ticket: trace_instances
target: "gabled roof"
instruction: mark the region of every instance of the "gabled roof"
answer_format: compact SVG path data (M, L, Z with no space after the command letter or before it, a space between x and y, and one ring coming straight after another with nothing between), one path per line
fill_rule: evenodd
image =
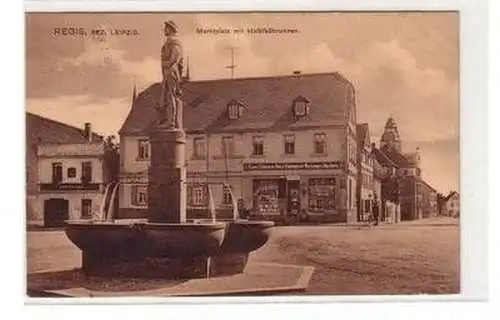
M26 112L26 137L27 143L34 143L38 142L44 144L80 144L89 143L84 134L84 130L79 128L74 127L67 124L50 119L41 116ZM95 142L102 141L103 137L93 132L92 141Z
M405 168L412 167L412 165L408 159L397 150L394 148L389 147L388 145L385 145L380 149L382 153L383 153L388 157L400 168Z
M346 101L347 91L352 89L352 84L338 73L325 73L323 74L308 74L285 76L199 81L183 83L183 124L187 132L199 131L220 132L229 131L291 129L308 126L321 126L346 123L348 106L354 105L354 101ZM156 113L154 107L160 99L161 89L160 83L155 83L140 93L134 103L128 116L119 132L126 135L143 135L148 133L155 119ZM310 102L310 112L305 116L297 118L293 114L293 101L300 96L306 97ZM227 103L233 99L244 103L247 107L239 119L229 120L227 116Z
M372 152L373 152L375 156L376 160L381 165L386 167L389 166L394 167L398 167L396 163L379 149L374 147Z
M428 183L425 180L421 179L420 178L420 182L424 185L430 190L433 192L437 192L435 188L433 187Z
M450 192L444 199L446 201L448 201L452 196L456 194L458 197L458 192L454 191Z

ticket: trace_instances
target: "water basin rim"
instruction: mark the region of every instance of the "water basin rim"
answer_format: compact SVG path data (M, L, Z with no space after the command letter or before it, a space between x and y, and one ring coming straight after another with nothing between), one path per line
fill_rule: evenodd
M96 227L109 227L126 228L130 228L134 226L139 226L143 227L147 229L166 228L181 229L186 228L207 229L222 229L227 225L223 222L216 222L214 223L206 221L207 222L192 223L188 222L184 223L163 223L143 221L131 222L127 223L119 222L118 223L110 221L100 221L78 220L72 220L70 221L65 221L65 225L69 227L89 226Z

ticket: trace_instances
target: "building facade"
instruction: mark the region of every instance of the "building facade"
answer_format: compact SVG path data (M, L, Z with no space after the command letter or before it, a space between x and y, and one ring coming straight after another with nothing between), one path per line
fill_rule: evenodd
M452 191L445 197L444 201L443 212L444 210L444 215L456 218L460 217L460 199L459 195L456 191Z
M372 145L369 131L369 127L367 123L357 124L357 144L358 148L357 159L357 171L358 175L357 190L358 215L357 218L358 221L367 221L372 214L374 201L380 202L381 192L381 186L380 181L377 181L377 187L379 187L379 193L376 192L376 186L374 174L374 157L372 151Z
M232 196L243 202L253 215L273 220L281 220L290 215L298 218L325 221L356 222L357 156L355 95L353 85L338 73L321 74L190 82L184 82L184 104L183 117L187 138L186 148L188 184L188 218L193 217L196 210L207 206L208 201L205 187L207 183L212 185L210 194L218 217L228 217L233 205ZM125 217L144 217L147 213L147 172L150 154L148 135L155 118L154 105L160 95L160 85L154 84L139 94L134 100L132 108L120 131L120 216Z
M421 160L418 146L414 152L410 153L402 153L403 148L396 123L393 118L389 118L386 123L380 142L380 147L377 151L377 158L380 164L392 172L391 176L386 178L385 189L385 198L395 203L400 205L400 214L401 220L413 220L425 218L437 215L437 191L426 182L425 182L421 175L420 161Z
M59 226L63 224L64 220L71 219L91 218L94 212L99 211L105 186L105 164L104 159L105 147L102 137L92 132L90 124L85 124L84 130L32 114L27 114L27 221L28 225Z

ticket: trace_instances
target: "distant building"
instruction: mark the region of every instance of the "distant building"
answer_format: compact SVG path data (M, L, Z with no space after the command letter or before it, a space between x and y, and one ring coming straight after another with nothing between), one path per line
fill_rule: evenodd
M395 120L392 117L387 120L380 142L380 149L376 152L376 156L381 165L391 170L395 170L395 174L386 184L389 199L400 204L401 214L401 220L414 220L437 215L437 192L427 183L421 178L420 158L419 147L412 153L402 154L402 143Z
M27 185L27 223L31 225L58 226L68 219L90 218L92 213L99 210L105 186L105 170L104 161L105 145L102 137L92 132L90 123L86 123L84 130L27 112L26 121L26 135L27 151L26 155Z
M444 198L443 213L444 215L457 218L460 217L460 198L458 192L454 191L452 191Z
M372 152L372 146L370 138L369 127L367 123L360 124L357 124L357 144L358 148L357 157L357 166L358 180L357 185L358 221L365 221L372 213L373 203L375 200L380 201L381 193L377 193L375 189L374 172L374 156Z
M353 85L338 73L318 74L297 74L286 76L185 82L183 86L184 98L183 122L187 135L186 155L188 182L188 218L195 216L197 208L206 206L207 201L202 183L228 183L237 199L242 199L253 214L268 219L279 220L289 213L303 212L311 220L347 222L356 222L357 156L355 95ZM135 98L130 112L120 131L121 172L120 177L120 213L122 217L145 217L147 213L147 171L150 157L149 134L155 119L155 106L160 96L161 86L154 83ZM214 188L212 193L218 217L229 217L231 205L231 198L226 189L221 185Z
M375 142L372 145L372 152L374 156L374 178L380 182L380 198L382 203L381 218L382 221L390 220L392 217L393 221L395 212L389 212L389 208L396 206L399 206L399 186L397 172L398 167L391 159L377 148L376 147Z

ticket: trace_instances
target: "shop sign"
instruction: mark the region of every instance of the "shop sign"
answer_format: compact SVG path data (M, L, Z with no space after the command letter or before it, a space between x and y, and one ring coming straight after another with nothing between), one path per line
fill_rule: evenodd
M99 184L97 183L67 183L53 184L50 183L46 184L40 184L40 190L43 191L62 191L81 190L98 191L99 189Z
M133 175L124 175L120 176L120 183L125 184L142 184L147 183L148 179L147 175L141 174L137 174Z
M340 161L330 161L328 162L293 162L283 163L279 162L263 163L244 163L243 166L244 171L272 170L319 170L336 169L340 169L343 167L343 163Z

